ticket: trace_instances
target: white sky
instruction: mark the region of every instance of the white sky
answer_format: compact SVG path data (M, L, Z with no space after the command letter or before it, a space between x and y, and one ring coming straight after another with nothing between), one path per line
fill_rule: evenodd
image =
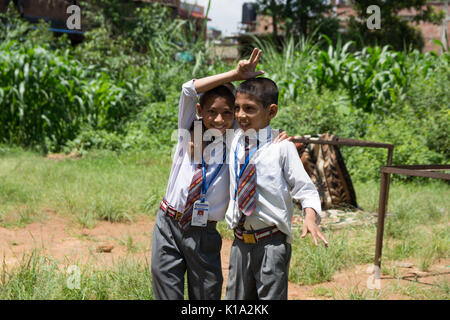
M212 0L209 14L209 18L212 20L208 22L208 27L213 27L222 31L222 36L229 36L238 31L239 22L241 21L242 17L242 7L245 2L255 2L255 0ZM185 2L201 5L205 7L205 15L207 10L208 0L185 0Z

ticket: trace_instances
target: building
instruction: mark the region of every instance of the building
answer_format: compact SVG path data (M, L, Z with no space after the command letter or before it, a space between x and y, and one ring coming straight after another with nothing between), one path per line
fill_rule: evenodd
M257 13L256 4L254 3L244 3L242 9L242 20L239 27L240 34L249 34L262 35L269 34L273 33L272 17L260 14ZM280 23L277 28L278 34L283 34L284 31L282 30L281 25L283 23Z
M83 37L84 32L81 30L71 30L67 28L66 23L71 14L67 12L67 8L72 5L77 4L77 1L69 0L0 0L0 12L6 12L10 2L13 2L17 10L23 18L33 23L37 23L40 19L50 22L51 27L51 31L59 34L63 33L67 33L71 39L78 40Z
M222 31L217 29L213 27L208 27L207 32L207 39L209 40L216 41L220 40L220 39L222 35Z
M68 29L66 23L71 14L67 12L67 8L71 5L78 5L80 1L70 0L0 0L0 12L5 12L10 2L13 2L22 17L31 22L35 23L42 19L50 23L52 31L58 34L67 33L72 40L82 40L84 33L87 29L83 23L81 30L72 30ZM196 28L196 37L198 37L203 29L203 24L206 18L204 15L204 6L187 4L178 0L133 0L136 6L145 6L154 3L159 3L172 8L173 18L191 19L194 23ZM203 36L206 40L206 29Z

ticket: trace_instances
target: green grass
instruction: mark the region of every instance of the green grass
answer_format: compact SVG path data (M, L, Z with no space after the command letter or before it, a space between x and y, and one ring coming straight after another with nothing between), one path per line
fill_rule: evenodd
M23 299L30 300L72 300L97 299L101 300L116 299L142 299L149 300L153 299L150 269L148 261L139 261L128 258L117 261L113 266L108 268L104 267L100 269L80 264L64 264L35 250L28 255L24 255L21 261L9 271L4 264L0 278L0 299L17 300Z
M343 300L377 300L381 298L382 297L382 293L378 290L370 290L365 288L361 288L357 286L355 286L347 290L338 290L338 292L334 294L334 299Z
M388 292L392 292L403 295L413 300L450 300L450 281L447 279L441 279L443 278L431 281L430 285L424 285L418 282L409 282L405 285L405 281L400 281L400 280L385 290ZM428 283L429 281L425 281Z
M99 220L118 221L131 221L139 214L154 215L164 193L170 169L170 159L144 152L123 153L119 154L100 151L92 152L80 159L68 159L58 162L44 158L38 154L17 149L0 149L0 227L21 227L38 219L46 219L46 208L50 208L58 213L69 217L84 227L92 228ZM414 258L420 270L427 271L437 260L449 257L450 247L449 217L450 199L450 186L444 182L431 180L426 182L406 183L391 183L388 212L385 227L382 272L396 278L399 272L390 262ZM12 269L1 271L0 299L112 299L151 298L151 292L146 291L151 280L146 266L126 259L109 269L104 267L81 266L81 290L68 290L65 285L67 275L51 257L34 253ZM330 244L327 249L322 245L315 247L310 236L305 239L300 238L301 229L295 232L290 269L290 281L299 284L311 285L331 281L336 273L356 265L372 263L375 249L376 223L335 230L328 229L324 232ZM359 205L367 211L376 212L378 204L379 182L354 182ZM448 283L441 282L429 292L418 285L409 289L392 287L394 291L414 299L449 298ZM384 297L362 289L353 288L349 291L333 292L327 289L317 289L316 295L340 299L378 299ZM131 234L123 242L130 254L140 250ZM222 220L217 227L224 238L233 239L233 234Z
M383 250L383 261L394 261L412 258L418 260L418 268L423 271L428 271L431 265L436 261L450 256L450 228L449 224L450 190L448 184L440 181L430 181L425 184L413 183L391 183L389 200L388 215L385 221L385 228ZM306 239L300 239L301 230L295 233L290 272L290 281L300 284L315 284L330 281L335 273L358 264L372 263L375 249L376 223L364 226L348 227L342 230L332 230L324 232L330 244L327 249L322 245L315 247L310 236ZM368 211L377 212L379 185L375 182L355 183L359 205ZM392 274L393 270L386 270L382 264L384 272ZM353 292L355 298L361 292Z
M61 214L71 217L82 226L90 228L95 226L96 222L100 220L105 220L113 222L132 221L135 214L155 214L160 200L164 192L171 163L167 157L159 158L149 153L139 152L117 155L110 152L93 152L82 159L68 159L61 161L56 161L44 158L37 154L23 151L17 151L11 154L7 153L0 154L0 225L5 226L22 226L32 221L34 216L46 208L50 208ZM19 218L12 218L15 214Z
M227 238L225 239L233 240L234 238L234 234L233 230L229 229L227 224L225 220L224 220L217 222L217 229L220 234L221 234L222 238Z

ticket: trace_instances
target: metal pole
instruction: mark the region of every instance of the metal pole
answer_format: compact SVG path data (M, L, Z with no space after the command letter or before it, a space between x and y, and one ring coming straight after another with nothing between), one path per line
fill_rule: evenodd
M313 139L300 137L296 137L290 141L294 143L298 143L298 142L302 143L321 144L333 145L344 146L355 146L364 147L381 148L385 148L389 149L394 147L394 145L390 144L374 142L359 140L352 139L348 139L336 137L336 141L328 140Z
M377 229L376 244L374 264L380 271L381 267L381 260L383 240L384 222L386 211L388 195L390 179L389 180L390 173L381 173L380 194L379 198L378 219Z
M381 261L383 241L384 227L384 222L388 203L390 183L390 174L380 171L381 178L380 181L380 194L379 198L378 219L377 230L376 243L374 263L375 268L374 272L375 278L379 279L381 274ZM392 164L394 145L388 148L387 166L391 166Z
M394 148L393 146L388 148L387 166L391 166L392 165L393 153ZM386 195L385 206L385 210L387 210L388 203L388 199L390 184L390 174L388 174L386 179L387 179ZM381 193L381 190L380 191Z

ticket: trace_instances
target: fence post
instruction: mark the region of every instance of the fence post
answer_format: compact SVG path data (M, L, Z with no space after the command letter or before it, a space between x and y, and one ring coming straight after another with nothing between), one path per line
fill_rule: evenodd
M381 166L380 170L381 174L380 191L379 201L377 230L376 243L375 255L374 264L380 271L381 265L381 260L383 240L384 225L384 221L386 212L388 195L389 190L390 178L390 174L383 172Z

